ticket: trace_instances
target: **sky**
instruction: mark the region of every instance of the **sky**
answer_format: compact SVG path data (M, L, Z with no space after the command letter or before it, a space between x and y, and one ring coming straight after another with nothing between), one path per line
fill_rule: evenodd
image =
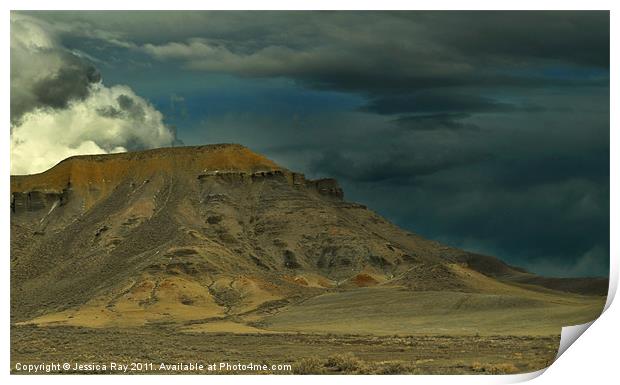
M237 142L311 178L335 177L344 188L346 199L364 204L405 229L453 246L498 257L507 262L547 276L605 276L609 268L609 43L609 13L596 11L502 12L196 12L11 12L11 174L40 173L70 155L117 152L169 146Z

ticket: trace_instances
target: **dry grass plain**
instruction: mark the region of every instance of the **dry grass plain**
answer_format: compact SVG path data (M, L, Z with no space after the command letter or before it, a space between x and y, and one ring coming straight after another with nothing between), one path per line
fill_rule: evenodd
M362 335L287 333L270 334L240 333L179 333L177 329L161 325L148 327L125 329L94 329L75 327L39 327L31 326L12 327L11 369L13 373L16 363L66 362L97 363L117 362L121 363L142 362L162 363L197 362L205 364L223 362L238 363L291 364L291 370L260 373L287 374L496 374L534 371L549 366L556 354L559 341L558 336L411 336L407 337ZM199 374L250 374L255 372L216 372L204 371ZM178 372L154 370L129 374L161 373L170 374Z
M281 331L318 332L387 335L489 335L534 336L559 335L563 326L585 323L597 317L604 304L604 298L546 291L526 291L515 287L514 292L502 294L447 292L413 292L397 288L364 288L320 295L285 309L256 323L255 326Z
M16 363L66 362L97 363L151 362L155 365L182 362L219 363L291 364L290 370L259 372L279 374L508 374L536 371L551 364L557 352L561 326L582 323L595 318L603 306L604 298L561 293L544 290L522 290L516 285L512 293L496 294L450 292L414 292L395 287L365 288L327 293L297 303L267 309L263 307L242 316L216 317L198 321L180 322L157 321L138 327L84 327L53 323L13 325L11 332L11 370L15 371ZM248 371L203 371L202 374L249 373ZM158 369L149 371L136 371L131 374L162 373ZM177 373L174 369L163 373Z

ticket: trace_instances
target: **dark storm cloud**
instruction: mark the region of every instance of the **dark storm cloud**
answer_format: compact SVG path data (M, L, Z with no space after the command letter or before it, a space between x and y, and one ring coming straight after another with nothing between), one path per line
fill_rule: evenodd
M415 182L416 178L433 174L453 168L466 167L474 163L490 160L493 155L481 153L463 153L453 152L449 153L433 152L410 153L400 148L394 148L393 150L373 156L359 157L359 153L353 157L344 155L338 152L330 151L323 153L320 158L312 162L310 166L310 171L323 173L351 181L367 183L392 183L401 185Z
M602 149L598 151L590 151L582 153L578 156L564 153L554 154L541 154L531 158L515 159L507 160L500 164L494 165L497 171L496 178L497 183L508 188L515 189L524 188L547 183L556 183L565 180L576 179L603 184L608 181L610 171L609 166L609 152Z
M549 77L533 70L555 65L609 69L609 12L551 12L263 12L256 14L245 12L133 12L36 13L49 20L63 23L75 35L103 39L113 44L140 49L161 60L176 60L195 70L236 74L242 76L289 77L311 86L356 91L379 91L473 85L492 86L497 85L512 86L583 83L585 79Z
M42 13L37 16L64 27L63 41L103 61L108 71L122 71L130 61L143 73L148 68L175 74L173 83L156 74L143 80L168 105L172 95L183 95L187 119L196 119L194 131L183 127L178 131L196 141L242 142L288 166L315 176L338 176L349 199L361 201L406 228L453 245L496 255L509 262L552 275L606 274L609 249L609 12L591 11L534 12L128 12ZM208 82L220 75L235 78L215 85ZM284 97L274 97L275 83L287 90ZM192 95L182 87L214 96ZM120 114L132 110L128 108L115 107ZM88 49L100 41L100 50ZM347 103L337 104L339 93Z
M123 116L123 112L119 109L112 106L107 106L99 108L96 111L100 116L110 118L120 118Z
M608 185L575 179L532 185L524 191L514 191L502 185L490 184L479 186L470 186L471 190L461 189L450 189L445 191L425 185L425 189L441 196L434 199L418 190L411 198L423 199L428 206L419 208L418 214L425 220L413 219L417 226L441 227L443 240L502 255L512 263L527 267L541 261L552 262L558 266L572 266L591 250L608 250L609 222L600 218L605 218L610 206L606 204ZM584 268L579 274L602 274L608 266L607 256Z
M68 101L72 99L83 99L89 94L89 86L93 83L99 82L101 78L98 71L94 67L82 62L78 62L74 60L68 60L67 63L54 74L39 81L33 85L33 92L36 98L37 106L48 106L54 108L66 108Z
M134 100L131 96L122 94L116 98L117 105L115 106L110 105L97 109L97 112L100 116L112 118L120 118L129 119L138 122L144 122L146 115L146 113L142 105Z
M37 108L66 108L71 100L82 100L89 95L91 84L100 82L101 77L97 69L88 62L60 50L50 50L43 55L48 59L53 55L62 64L54 71L50 73L47 68L38 73L30 79L21 79L12 76L12 94L10 107L11 111L11 120L15 122L20 119L22 115ZM18 63L25 60L32 60L31 53L12 49L12 61ZM14 64L10 73L14 74L20 71L18 64ZM20 86L19 90L15 89ZM45 65L41 63L37 65Z
M550 66L591 67L605 70L609 68L609 18L607 12L516 12L470 12L466 14L449 12L347 13L268 13L242 27L239 23L249 23L245 15L230 13L217 13L209 16L231 23L228 28L206 28L199 34L185 39L156 44L148 43L141 45L147 52L160 59L178 60L194 70L234 73L243 76L290 77L307 86L378 94L444 87L476 86L480 87L513 86L574 85L600 81L593 74L592 79L547 76L539 71ZM247 35L241 37L234 31L237 27L252 30L251 44L247 42Z
M363 110L386 115L404 113L463 113L486 112L505 112L513 110L519 107L509 104L496 101L488 98L473 94L444 93L436 92L430 93L412 94L393 96L393 95L372 99L366 106L362 107Z
M469 130L476 130L480 128L472 123L463 122L463 120L468 118L472 115L464 113L441 113L437 114L411 115L405 115L395 119L394 122L400 126L410 130L418 130L423 131L448 129L449 130L460 130L464 129Z
M310 48L348 41L347 49L354 50L364 45L376 47L379 54L365 60L389 62L407 60L407 58L391 56L389 52L411 50L418 44L418 52L425 52L436 61L448 57L454 58L459 54L469 61L485 61L492 57L499 61L503 58L512 58L553 60L581 65L609 68L609 11L523 11L503 12L499 11L405 12L236 12L222 11L206 12L184 11L162 12L32 12L35 16L63 24L75 34L107 40L121 46L150 44L159 45L171 42L183 42L191 38L207 38L238 53L252 53L269 46L280 46L306 52ZM524 62L516 61L515 66Z
M131 97L127 95L121 95L117 97L117 101L120 108L122 110L132 119L138 121L144 121L145 117L145 113L144 108Z
M456 14L448 15L433 14L428 17L429 23L436 22L449 27L433 29L432 35L437 39L452 47L465 55L477 55L480 60L493 59L498 65L507 60L515 61L517 65L529 65L528 60L536 59L603 68L609 68L609 12L588 11L510 12L492 12L470 13L471 18Z

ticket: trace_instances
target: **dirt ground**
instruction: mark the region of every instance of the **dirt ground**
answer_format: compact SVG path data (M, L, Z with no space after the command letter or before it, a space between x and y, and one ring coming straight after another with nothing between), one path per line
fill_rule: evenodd
M29 325L11 327L11 373L28 374L23 368L28 364L70 363L70 369L51 368L50 373L118 373L143 374L148 373L171 374L241 374L264 373L287 374L493 374L530 372L544 368L552 363L558 348L559 336L372 336L357 335L285 333L271 334L193 333L179 333L177 329L165 325L126 329L96 329L76 327L40 327ZM267 370L229 367L220 368L219 363L267 365ZM172 366L179 363L196 363L205 365L202 370L187 370ZM126 372L120 370L121 365L130 365ZM280 369L272 370L270 365L282 365ZM74 369L76 363L84 365L82 369ZM117 364L113 370L111 363Z

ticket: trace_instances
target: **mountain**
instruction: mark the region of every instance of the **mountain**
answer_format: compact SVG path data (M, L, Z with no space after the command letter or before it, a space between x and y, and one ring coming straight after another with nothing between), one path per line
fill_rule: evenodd
M73 325L93 327L138 326L147 324L168 323L206 331L363 331L387 333L430 329L438 322L461 320L459 325L444 325L447 330L471 331L482 325L492 332L507 326L506 316L522 324L526 318L537 328L557 328L562 324L592 319L601 309L608 283L605 279L557 279L539 277L497 259L453 248L402 230L363 205L345 201L343 191L334 179L309 180L238 144L167 148L117 154L70 157L40 175L11 176L11 319L14 324Z

